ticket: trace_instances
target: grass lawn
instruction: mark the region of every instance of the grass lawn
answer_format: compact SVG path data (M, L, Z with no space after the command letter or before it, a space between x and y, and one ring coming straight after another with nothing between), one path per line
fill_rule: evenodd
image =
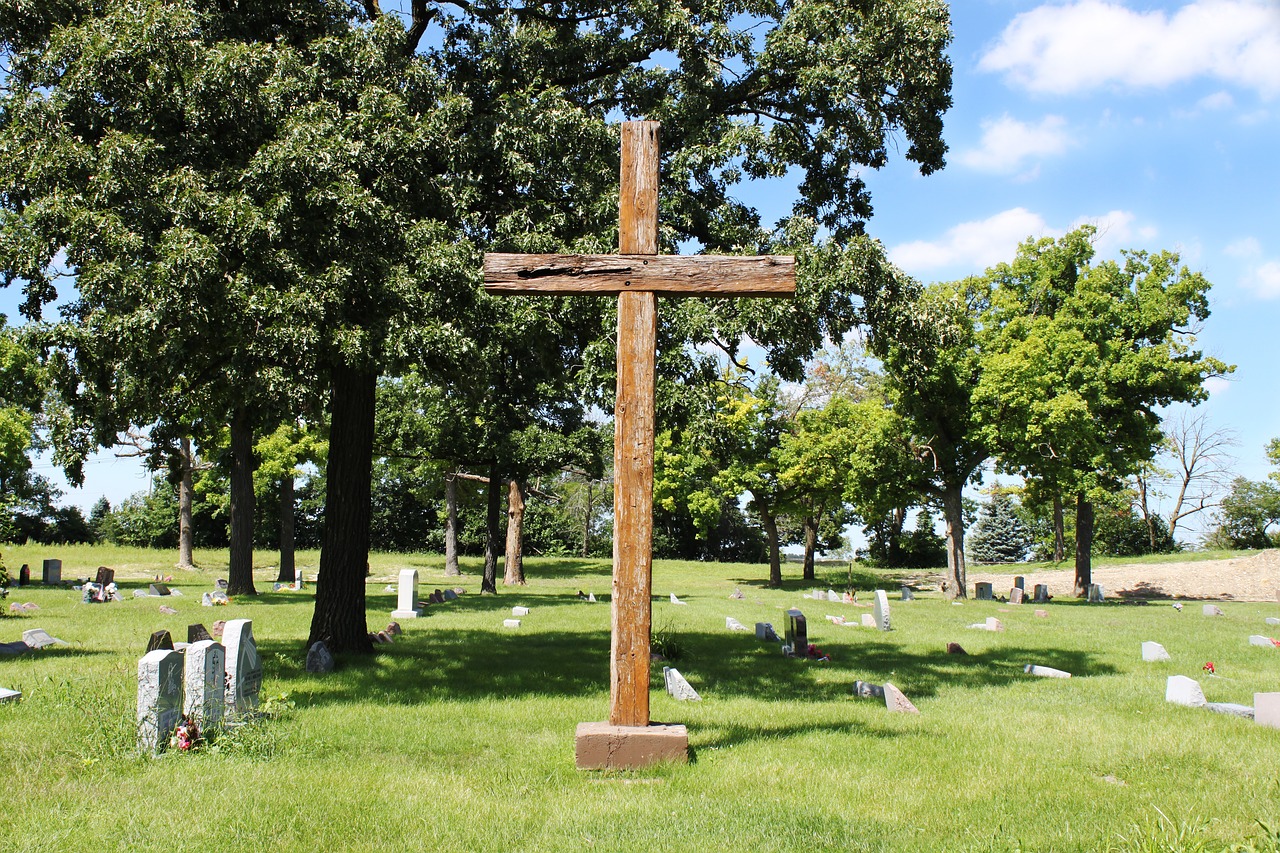
M528 559L529 586L480 597L478 563L464 563L465 577L445 580L442 557L375 554L368 589L368 625L384 628L397 597L385 589L402 566L418 568L423 591L459 584L468 594L402 624L406 634L368 659L344 659L330 676L309 675L303 667L311 594L272 591L274 554L258 554L258 597L219 608L201 608L200 597L226 569L226 554L197 553L202 571L175 572L169 551L33 546L2 549L12 573L25 561L39 579L41 557L60 556L65 579L91 575L99 564L114 567L127 601L87 606L73 590L15 587L5 603L34 601L39 611L0 618L0 643L19 639L23 629L42 627L71 645L0 659L0 686L23 690L22 702L0 705L0 766L7 794L0 812L0 851L354 850L827 850L1280 850L1280 729L1163 702L1167 675L1199 678L1209 701L1253 704L1253 692L1280 691L1280 650L1249 646L1248 634L1280 634L1263 619L1280 613L1278 604L1220 603L1225 617L1204 618L1198 605L1051 602L1040 619L1032 607L970 601L956 607L932 593L892 604L893 632L835 626L823 615L859 616L870 609L802 599L799 580L769 591L765 566L661 562L654 567L654 627L673 636L681 654L675 664L704 698L679 704L661 691L661 664L655 664L652 719L689 726L691 764L606 774L576 771L572 760L575 725L607 716L610 570L606 560ZM264 691L278 712L223 739L219 751L144 758L135 753L136 668L151 632L164 627L183 640L189 623L250 617L265 665ZM810 639L833 657L829 663L784 659L775 646L725 629L725 616L783 627L785 610L796 605L808 616ZM898 685L920 710L919 716L888 713L882 703L850 695L855 679ZM185 597L166 600L127 598L157 573L171 574ZM1174 658L1170 663L1142 663L1138 647L1144 639L1162 643ZM1072 671L1068 681L1025 676L1027 662ZM848 571L823 568L818 585L843 589ZM531 607L519 630L501 627L513 604ZM969 629L989 615L1005 622L1002 634ZM866 601L876 579L862 573L856 579ZM311 552L298 558L311 578L318 560ZM948 641L963 644L967 657L944 654ZM577 600L577 590L595 592L599 605ZM1200 673L1211 659L1221 678Z

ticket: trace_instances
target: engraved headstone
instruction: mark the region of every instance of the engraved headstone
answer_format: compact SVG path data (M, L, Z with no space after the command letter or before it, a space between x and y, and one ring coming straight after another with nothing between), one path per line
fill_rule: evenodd
M901 587L901 601L913 601L913 592L911 588L905 585Z
M826 594L826 600L829 602L834 602L838 603L842 601L842 597L837 593L833 590L828 590Z
M701 697L677 669L670 667L663 667L665 689L675 699L683 701L701 701Z
M213 639L210 633L201 623L188 625L187 642L193 644L203 641Z
M183 698L184 658L183 653L169 649L158 649L147 653L138 663L138 678L137 722L139 749L154 754L160 752L166 745L180 718Z
M1142 660L1148 662L1170 661L1171 657L1162 645L1152 641L1142 642L1141 648Z
M66 642L51 635L43 629L29 629L23 631L23 642L31 648L36 649L44 648L51 645L68 645Z
M1186 676L1176 675L1168 677L1166 685L1166 702L1193 707L1205 707L1207 703L1202 690L1197 681Z
M318 641L309 648L306 660L306 671L312 673L327 673L333 671L335 664L334 658L323 641Z
M887 631L891 630L891 620L889 603L886 591L882 590L876 590L874 594L874 622L876 627L882 631Z
M1021 591L1025 591L1025 576L1015 576L1014 581L1014 587Z
M173 650L174 646L170 632L166 630L160 630L153 633L150 638L146 650L147 653L161 649Z
M195 720L201 729L219 725L225 715L225 703L226 651L222 645L211 639L202 639L190 644L185 651L185 668L183 713Z
M1009 605L1019 605L1023 604L1024 593L1023 589L1016 587L1011 588L1009 596Z
M919 713L918 709L912 704L898 688L891 683L886 682L883 687L886 708L892 712Z
M873 628L877 627L877 622L875 616L869 613L862 613L860 621L862 626Z
M42 569L42 582L46 585L57 585L61 583L61 577L62 563L60 559L44 559Z
M149 585L149 595L154 596L167 596L171 594L169 587L163 583L153 583Z
M730 631L741 632L750 631L747 627L738 620L732 617L726 617L726 626Z
M398 590L397 609L392 612L392 618L405 619L417 618L421 612L417 607L418 597L418 573L414 568L400 570L398 580Z
M236 619L226 621L221 635L226 652L226 715L237 717L252 714L258 708L263 669L252 631L252 619Z
M1088 588L1088 601L1092 603L1099 603L1105 601L1105 592L1102 586L1097 584L1090 584Z
M764 641L777 641L778 637L771 623L757 622L755 626L757 639Z
M991 583L983 582L975 584L975 598L978 600L993 600L993 589Z
M884 698L885 694L884 687L871 683L859 680L854 683L853 691L853 695L865 698Z
M114 582L114 570L104 566L100 566L97 570L94 583L102 587L104 587Z
M1223 611L1215 605L1211 604L1206 604L1202 606L1202 613L1206 616L1220 616L1225 615Z
M802 657L807 654L808 644L806 619L801 611L793 608L786 612L787 620L784 635L784 642L791 654Z
M1046 584L1037 584L1034 588L1033 602L1038 603L1044 603L1049 600L1049 596Z

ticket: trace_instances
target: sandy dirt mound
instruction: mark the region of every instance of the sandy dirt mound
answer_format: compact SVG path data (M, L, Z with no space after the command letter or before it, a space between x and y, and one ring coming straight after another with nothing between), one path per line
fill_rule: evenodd
M1249 557L1192 562L1116 565L1093 568L1093 582L1101 585L1108 597L1143 598L1173 598L1252 601L1280 601L1280 549L1271 549ZM1068 564L1064 570L1024 573L1026 592L1030 595L1036 584L1046 584L1051 596L1071 597L1075 572ZM1017 572L990 572L974 566L967 573L969 583L991 582L996 596L1007 596Z

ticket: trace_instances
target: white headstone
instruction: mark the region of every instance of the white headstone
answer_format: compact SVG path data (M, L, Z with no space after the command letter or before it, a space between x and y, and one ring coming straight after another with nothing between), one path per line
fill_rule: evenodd
M1004 627L1001 621L995 617L987 617L985 624L988 631L1003 631Z
M185 668L183 713L195 719L202 730L220 724L225 712L226 654L224 646L213 640L203 640L189 645L185 651Z
M1268 637L1260 635L1249 635L1249 641L1250 645L1275 648L1275 643Z
M418 572L414 568L400 570L398 578L398 585L397 608L391 614L394 619L410 619L419 617L421 613L417 606L418 596Z
M678 605L685 605L686 602L679 600L675 593L670 593L670 603Z
M750 630L739 621L732 617L726 617L726 626L730 631L737 631L746 632Z
M1205 707L1207 704L1201 688L1197 681L1186 676L1176 675L1168 677L1166 688L1166 702L1193 707Z
M1275 728L1280 728L1280 692L1254 693L1255 723Z
M883 686L883 690L886 707L891 712L919 713L918 709L905 696L897 687L887 681Z
M1215 605L1211 604L1206 604L1202 606L1202 613L1206 616L1217 616L1224 615L1223 611Z
M1234 703L1207 703L1205 707L1209 710L1214 712L1252 719L1255 715L1254 707Z
M521 624L521 620L517 619L505 619L502 625L506 628L519 628Z
M258 707L262 676L262 664L252 632L252 619L235 619L226 621L222 636L226 654L226 692L225 713L229 716L240 716L252 714Z
M685 701L700 701L701 697L676 668L664 667L663 671L666 690L674 699Z
M596 603L596 599L593 593L589 593L587 599L588 603Z
M512 609L512 616L519 616L528 615L530 611L529 607L521 606L514 606Z
M139 749L155 754L164 749L179 721L182 712L184 667L183 652L172 650L156 650L146 654L138 663L137 721Z
M757 639L763 641L777 641L778 637L771 623L759 622L755 624Z
M1267 625L1280 625L1280 617L1268 617L1264 620Z
M836 602L838 603L842 601L842 597L837 593L833 590L828 590L826 596L826 600L830 602Z
M23 641L29 646L36 649L43 648L52 645L68 645L65 641L54 637L49 634L43 629L28 629L23 632Z
M1152 662L1167 661L1171 660L1170 656L1163 646L1156 642L1148 641L1141 644L1141 652L1143 661Z
M1088 601L1092 603L1098 603L1105 600L1105 592L1102 586L1097 584L1090 584L1088 591Z
M873 628L877 627L875 616L869 613L863 613L861 616L861 623L863 627L869 627Z
M1050 667L1031 664L1024 666L1024 672L1034 676L1054 678L1071 678L1071 674L1067 672Z
M7 688L0 688L0 702L16 701L21 698L22 693L19 691Z
M887 631L891 630L890 608L886 591L882 590L876 590L874 594L874 621L876 626L882 631Z

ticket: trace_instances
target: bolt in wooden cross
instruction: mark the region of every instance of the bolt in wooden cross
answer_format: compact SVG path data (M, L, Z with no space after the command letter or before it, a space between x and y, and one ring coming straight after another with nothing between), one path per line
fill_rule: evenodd
M796 290L793 256L657 256L657 215L659 160L659 122L637 121L622 124L618 255L556 255L486 254L484 260L485 290L500 294L614 294L618 295L617 382L615 416L615 508L612 616L610 723L615 726L647 726L649 722L652 532L657 294L692 296L788 296Z

